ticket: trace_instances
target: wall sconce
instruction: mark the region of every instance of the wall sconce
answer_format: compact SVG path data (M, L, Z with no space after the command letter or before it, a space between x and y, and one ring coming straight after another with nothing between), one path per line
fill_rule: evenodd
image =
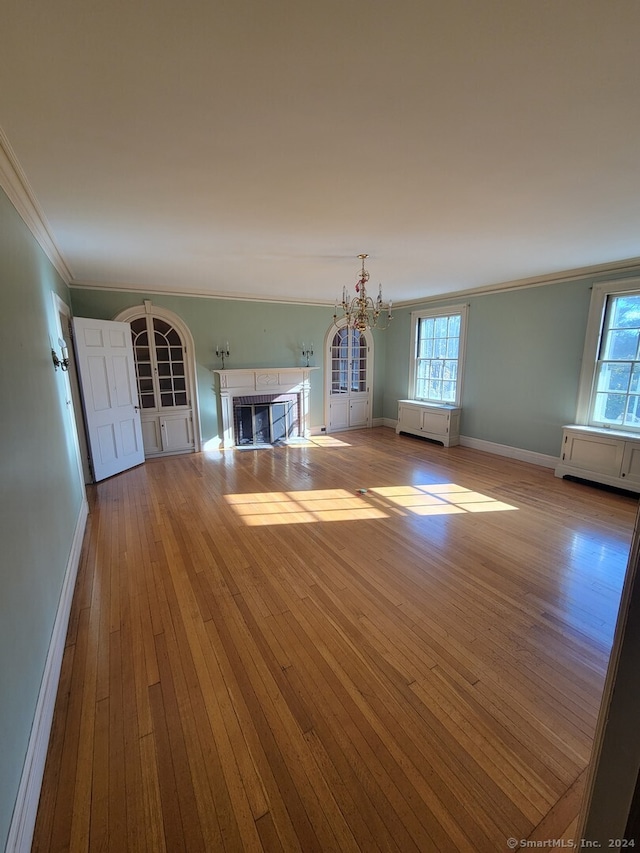
M306 367L310 367L310 357L314 356L313 343L310 343L307 347L303 341L302 346L302 355L306 360Z
M222 369L225 370L225 358L230 358L229 342L227 341L225 346L223 349L220 345L216 346L216 356L222 359Z
M52 359L55 371L59 368L63 371L68 371L70 363L68 355L68 350L65 340L59 337L59 343L61 350L62 358L59 358L56 351L52 345L51 352Z

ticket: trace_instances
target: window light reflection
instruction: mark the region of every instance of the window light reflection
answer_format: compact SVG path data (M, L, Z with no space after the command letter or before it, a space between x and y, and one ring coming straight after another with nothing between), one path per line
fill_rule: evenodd
M287 441L285 445L289 448L307 448L320 447L324 448L329 447L350 447L351 445L346 441L327 435L318 435L305 438L294 438Z
M226 500L243 522L250 526L338 521L350 521L366 519L378 519L400 514L413 514L419 516L504 511L518 508L480 493L454 484L430 484L383 487L376 487L356 493L341 489L268 492L226 495Z

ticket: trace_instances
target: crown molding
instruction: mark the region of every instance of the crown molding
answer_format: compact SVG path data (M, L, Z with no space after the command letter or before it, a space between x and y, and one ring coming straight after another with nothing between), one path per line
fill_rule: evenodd
M322 307L335 307L335 301L307 300L282 297L271 297L264 295L222 292L193 288L179 290L168 288L156 287L144 288L137 284L133 285L118 283L83 281L74 279L68 283L71 289L105 290L115 292L135 293L151 297L160 295L171 296L196 297L232 301L239 301Z
M640 257L577 268L489 285L420 297L409 300L394 302L394 307L420 307L427 303L448 301L535 287L559 284L591 278L598 279L605 277L635 274L640 274Z
M640 274L640 257L570 269L547 274L460 290L436 294L430 294L405 300L394 301L393 309L408 308L420 308L432 303L443 303L480 296L536 287L548 286L591 278L595 280L632 274ZM140 294L150 296L158 295L196 297L212 299L322 307L335 307L335 300L307 300L242 293L236 294L193 288L182 290L158 287L143 288L139 285L116 283L72 280L68 282L71 288L92 289Z
M0 126L0 185L15 208L65 283L69 284L73 277L69 268L57 246L49 225L24 172L4 132Z

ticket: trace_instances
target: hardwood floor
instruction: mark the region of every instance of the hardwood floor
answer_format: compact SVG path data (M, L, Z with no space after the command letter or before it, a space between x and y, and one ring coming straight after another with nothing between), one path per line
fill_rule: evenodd
M341 434L299 447L200 454L154 460L89 489L91 511L77 582L33 847L37 850L185 851L501 851L509 839L570 838L579 806L637 505L637 499L554 478L552 471L463 448L441 448L382 428Z

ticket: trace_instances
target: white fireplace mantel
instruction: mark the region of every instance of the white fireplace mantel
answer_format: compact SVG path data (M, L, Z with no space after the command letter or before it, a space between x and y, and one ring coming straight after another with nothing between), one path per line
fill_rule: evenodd
M235 447L233 408L234 397L247 397L268 394L298 394L299 403L300 437L310 436L309 411L310 372L316 367L296 367L292 368L229 369L212 371L217 377L217 390L220 398L222 421L222 447Z

